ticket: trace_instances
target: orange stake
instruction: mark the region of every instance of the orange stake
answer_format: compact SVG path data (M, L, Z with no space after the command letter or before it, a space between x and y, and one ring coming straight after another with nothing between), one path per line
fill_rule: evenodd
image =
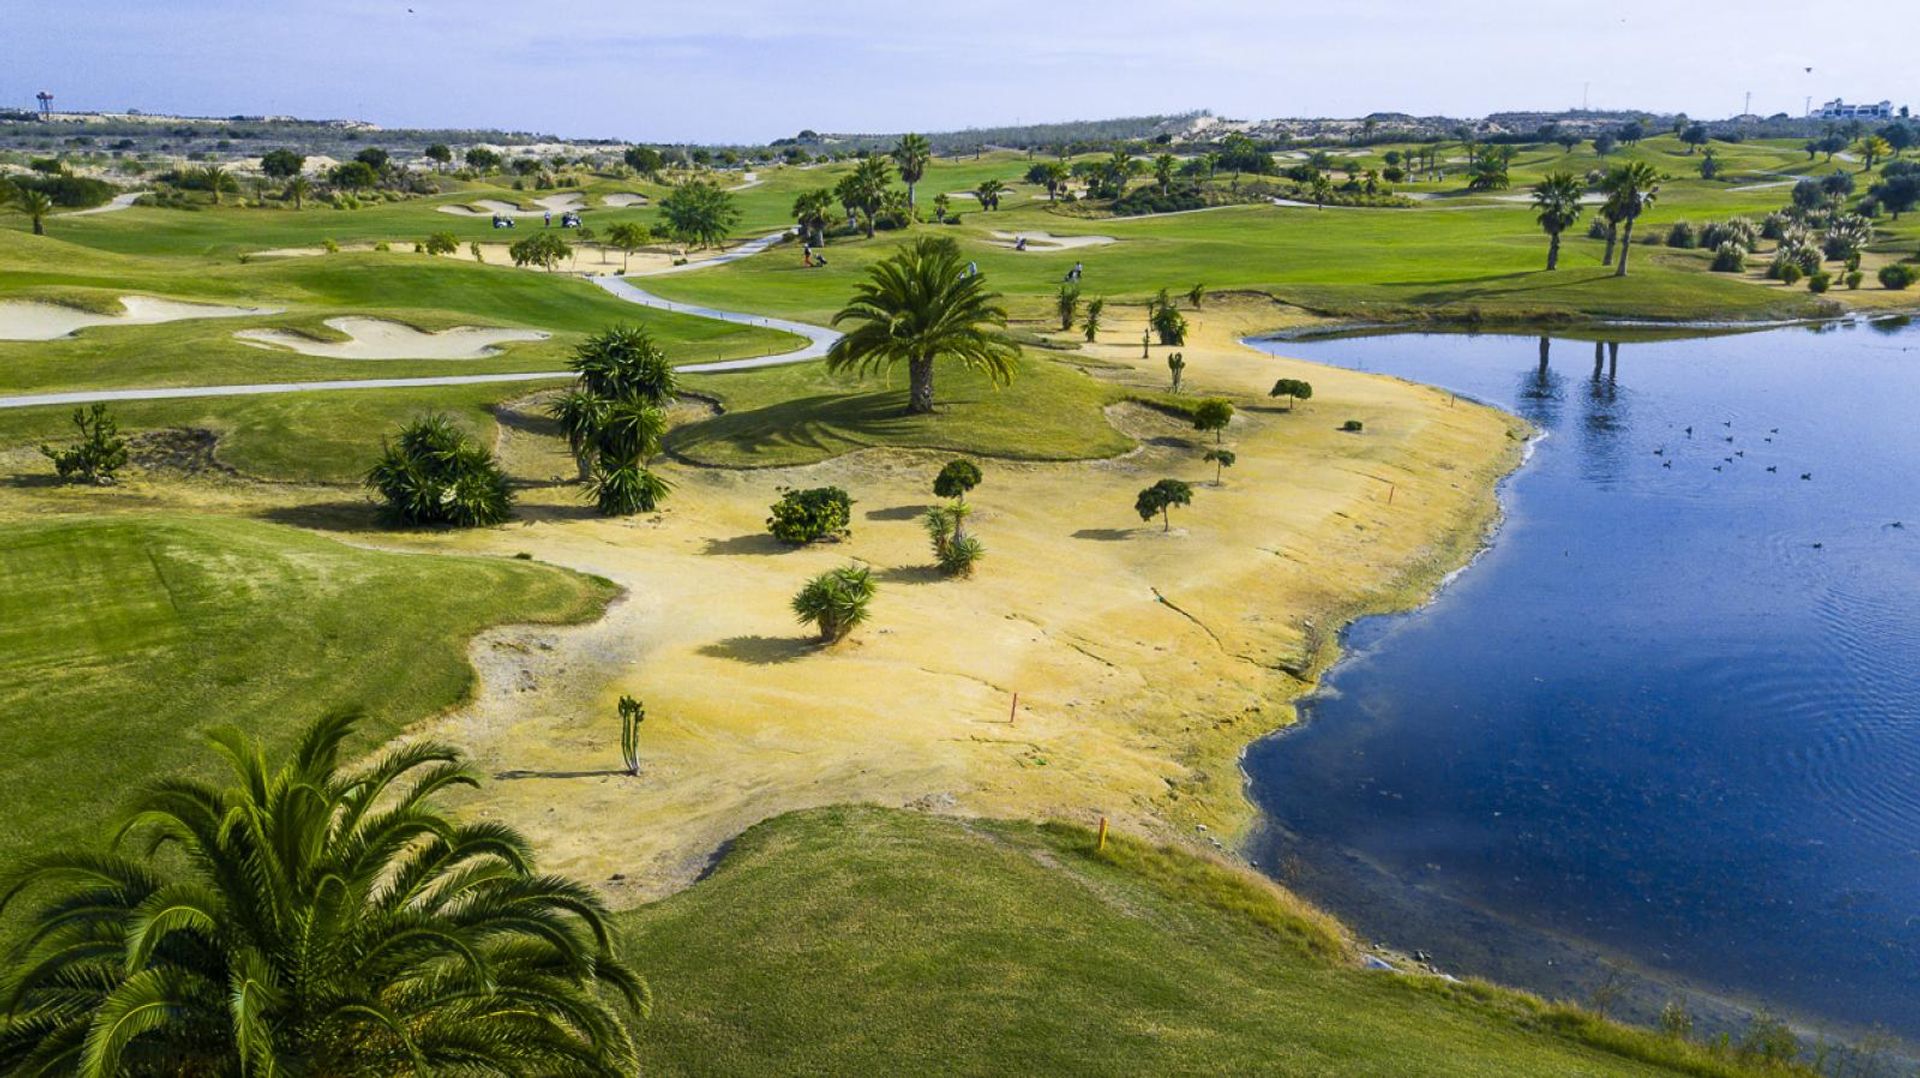
M1108 829L1108 817L1102 816L1099 823L1097 851L1103 851L1106 844Z

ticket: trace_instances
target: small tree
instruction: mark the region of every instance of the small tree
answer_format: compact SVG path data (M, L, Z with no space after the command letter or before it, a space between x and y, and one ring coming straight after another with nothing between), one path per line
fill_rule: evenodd
M1183 315L1170 304L1157 307L1151 318L1151 325L1162 346L1184 346L1187 330L1187 323Z
M935 479L933 489L936 495L963 503L967 494L982 481L982 474L977 465L967 459L955 459L945 465Z
M1222 469L1233 466L1238 459L1233 451L1222 448L1217 448L1204 452L1203 461L1216 464L1216 476L1215 487L1220 486L1222 482Z
M868 608L876 589L867 567L852 564L820 574L808 582L792 600L792 609L801 623L815 625L823 643L836 643L868 618Z
M423 245L425 252L430 255L447 255L455 253L458 249L458 242L455 236L449 232L437 232L429 235Z
M1078 314L1081 297L1081 290L1078 284L1069 282L1060 284L1056 298L1056 308L1060 321L1060 327L1062 331L1070 330Z
M639 771L638 744L639 729L645 718L645 709L641 702L629 695L623 695L618 702L618 711L621 723L621 733L623 761L628 773L637 776Z
M424 149L423 154L427 159L433 161L437 170L451 163L453 156L450 147L442 143L433 143Z
M923 518L940 571L946 575L964 577L971 576L976 563L984 554L984 547L977 538L964 533L964 522L972 509L962 502L947 506L931 506Z
M365 484L382 496L387 516L401 523L419 526L475 527L501 523L510 516L512 496L505 477L488 449L475 443L444 414L420 416L403 426L397 438L384 444L380 461L366 475Z
M536 265L552 273L557 267L558 263L572 254L572 247L554 231L542 231L509 246L509 255L516 266Z
M1195 407L1192 418L1194 429L1202 431L1215 432L1217 445L1221 440L1224 432L1233 417L1234 409L1231 403L1223 399L1213 398L1201 402Z
M1277 379L1269 394L1271 398L1288 397L1288 410L1292 411L1296 401L1311 399L1313 392L1311 384L1303 380L1287 378Z
M806 489L781 488L781 499L772 506L766 524L771 534L784 542L799 545L827 539L840 539L849 536L852 500L845 490L836 486Z
M1170 530L1170 507L1191 505L1192 493L1190 485L1175 479L1165 478L1141 491L1137 497L1135 508L1143 521L1150 521L1155 514L1163 518L1163 532Z
M112 485L117 472L128 460L126 441L118 435L116 421L110 416L106 403L94 403L89 410L76 408L71 419L80 436L80 441L70 447L58 448L43 444L39 451L51 460L62 482Z
M620 222L608 227L607 240L616 249L621 250L623 257L623 273L629 268L631 252L648 243L648 231L644 226L631 222Z
M1170 372L1172 392L1176 394L1180 392L1183 373L1186 366L1183 353L1176 352L1168 355L1167 364Z
M1095 343L1100 327L1105 302L1104 297L1097 297L1089 302L1086 308L1083 325L1084 337L1087 343Z
M1194 309L1201 308L1207 293L1206 286L1202 283L1196 283L1187 291L1187 298Z

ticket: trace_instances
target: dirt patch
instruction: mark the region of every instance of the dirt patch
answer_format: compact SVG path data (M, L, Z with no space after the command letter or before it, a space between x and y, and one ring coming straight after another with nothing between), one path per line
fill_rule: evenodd
M128 438L129 461L134 465L149 472L166 472L190 476L215 475L237 478L241 473L216 459L219 438L215 431L202 428L171 428L138 434Z

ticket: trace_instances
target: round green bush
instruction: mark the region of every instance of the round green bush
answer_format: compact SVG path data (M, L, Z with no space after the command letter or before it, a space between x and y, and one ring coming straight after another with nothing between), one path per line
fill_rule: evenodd
M1341 430L1347 432L1359 432L1364 429L1364 425L1362 421L1355 419L1349 419L1342 424Z
M1881 268L1878 272L1877 277L1882 286L1890 290L1903 290L1910 286L1916 278L1916 272L1913 267L1901 264L1893 264Z

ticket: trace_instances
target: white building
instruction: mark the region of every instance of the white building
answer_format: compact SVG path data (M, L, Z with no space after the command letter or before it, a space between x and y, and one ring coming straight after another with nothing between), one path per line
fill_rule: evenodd
M1894 115L1894 109L1890 101L1882 101L1876 104L1847 104L1840 97L1822 105L1813 115L1817 118L1825 120L1891 120Z

